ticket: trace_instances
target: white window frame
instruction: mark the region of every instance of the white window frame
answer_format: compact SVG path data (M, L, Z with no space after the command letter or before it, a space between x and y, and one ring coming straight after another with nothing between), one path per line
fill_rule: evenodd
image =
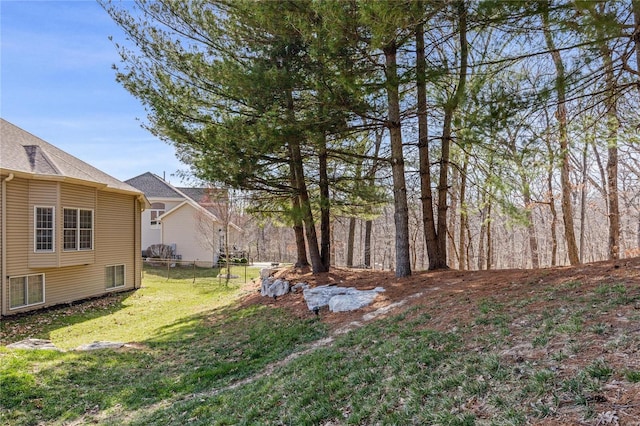
M9 285L9 310L14 310L32 306L41 305L46 302L46 282L44 272L39 274L32 274L12 276L8 277ZM25 294L27 299L26 304L22 305L12 306L12 296L11 292L12 288L11 280L18 278L26 278L25 286L26 284ZM29 293L29 277L34 277L37 276L42 276L42 301L33 303L29 303L28 297Z
M56 246L55 242L56 240L56 214L54 206L34 206L33 217L33 244L34 252L39 253L54 253ZM51 228L38 228L38 209L51 209L52 215ZM38 230L51 230L51 249L44 249L38 248Z
M160 202L152 203L150 210L149 208L150 214L150 229L160 229L161 225L161 221L157 219L166 213L166 203ZM154 220L152 216L153 216L155 212L156 217ZM158 207L162 204L162 208Z
M94 233L95 215L93 209L73 208L63 208L63 239L62 243L63 247L63 251L69 252L74 251L92 251L94 248ZM81 248L81 231L88 229L86 228L81 228L81 211L91 212L91 224L90 233L91 243L90 247L86 248ZM66 210L76 211L76 224L75 228L67 228L64 223L65 217L64 212ZM65 248L65 234L64 236L66 230L75 230L75 248Z
M112 265L105 265L105 290L112 290L126 287L126 264L114 264ZM123 281L122 285L115 285L115 272L117 267L122 267L123 273ZM110 268L113 268L113 273L112 271L110 275ZM113 284L111 286L108 284Z

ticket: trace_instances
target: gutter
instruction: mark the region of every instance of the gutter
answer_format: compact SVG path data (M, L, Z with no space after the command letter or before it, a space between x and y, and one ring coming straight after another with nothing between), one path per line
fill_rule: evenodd
M7 217L6 184L14 178L14 174L9 172L8 176L2 179L1 188L1 233L0 251L1 255L1 267L2 275L0 279L1 286L0 291L0 318L5 314L5 300L7 300L7 271L6 267L7 263L7 251L6 247L7 243Z

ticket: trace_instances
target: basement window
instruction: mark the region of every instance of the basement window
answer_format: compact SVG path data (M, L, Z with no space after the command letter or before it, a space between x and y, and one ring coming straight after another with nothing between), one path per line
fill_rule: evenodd
M106 267L105 272L105 285L106 289L113 289L125 286L125 265L111 265Z
M25 307L44 303L44 295L45 281L44 274L35 274L33 275L27 275L23 276L9 277L10 308L13 309Z

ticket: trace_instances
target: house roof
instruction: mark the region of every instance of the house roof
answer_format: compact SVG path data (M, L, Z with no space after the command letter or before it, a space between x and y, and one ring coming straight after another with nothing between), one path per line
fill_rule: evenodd
M225 201L228 199L228 194L226 190L218 188L207 187L191 188L183 187L179 187L178 190L183 193L196 202L202 204L206 204L217 203Z
M55 180L71 180L105 189L142 195L141 191L111 176L71 155L49 143L5 120L0 117L0 170L27 177L37 177Z
M210 187L190 188L183 187L177 188L158 176L150 172L147 172L125 181L127 183L135 187L144 192L147 198L177 198L184 201L166 212L158 218L161 221L187 205L199 211L203 212L205 216L216 222L222 222L217 215L217 207L221 200L227 200L227 191L223 189ZM242 229L231 222L229 225L240 231Z
M185 207L190 207L195 210L201 212L205 217L214 222L224 225L223 221L221 221L212 209L206 208L200 205L192 200L188 198L181 203L175 207L165 213L158 218L160 221L164 221L179 210ZM237 225L229 221L228 225L238 231L242 231L242 229Z
M127 180L125 182L143 192L149 198L178 198L183 199L186 195L182 193L170 184L158 176L150 172L147 172Z

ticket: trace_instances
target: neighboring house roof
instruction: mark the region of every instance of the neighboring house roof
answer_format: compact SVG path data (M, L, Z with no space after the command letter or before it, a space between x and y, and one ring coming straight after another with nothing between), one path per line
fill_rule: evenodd
M75 180L105 189L142 195L141 191L107 174L7 121L0 118L0 169L18 175L30 177L38 176L54 180Z
M175 187L168 182L151 172L147 172L125 181L127 183L144 192L147 197L151 199L158 198L178 198L184 201L157 218L161 221L185 206L188 205L195 209L204 213L205 216L216 222L223 223L216 214L217 207L220 200L226 200L227 193L225 189L207 187L195 188ZM230 226L240 231L240 227L230 222Z
M207 217L211 220L215 222L220 222L217 216L216 216L211 212L189 199L185 199L184 201L175 207L170 210L166 212L158 218L161 221L172 215L180 209L186 206L190 206L194 209L203 213Z
M149 198L185 198L185 194L182 193L170 184L158 176L149 172L145 173L127 180L125 182L143 192Z
M181 187L176 188L193 200L200 204L214 204L228 200L228 194L226 190L218 188L206 187L193 188Z

